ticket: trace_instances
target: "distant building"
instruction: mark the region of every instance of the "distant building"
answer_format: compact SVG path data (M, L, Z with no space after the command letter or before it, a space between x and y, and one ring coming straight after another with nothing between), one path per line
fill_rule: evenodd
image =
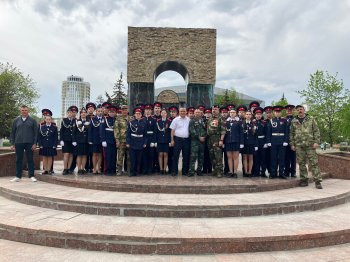
M61 102L62 101L61 107L62 109L61 113L62 117L64 117L68 108L68 107L73 105L77 106L79 110L86 105L86 103L90 101L90 83L83 81L85 80L81 77L77 76L70 75L72 76L68 76L66 81L63 81L62 86Z
M167 107L171 105L186 106L187 98L186 93L187 89L185 85L181 86L164 87L155 89L155 96L154 100L162 103L164 107ZM247 105L247 106L253 101L257 101L259 102L261 107L265 107L265 101L262 100L239 92L237 92L237 94L240 100L242 100L243 104ZM218 87L214 87L214 99L216 95L222 95L225 93L226 89L220 88Z

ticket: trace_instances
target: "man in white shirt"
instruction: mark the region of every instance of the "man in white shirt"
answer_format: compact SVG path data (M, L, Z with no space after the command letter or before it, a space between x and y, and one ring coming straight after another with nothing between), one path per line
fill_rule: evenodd
M170 126L171 132L171 144L174 148L173 157L173 169L172 175L174 176L178 175L178 162L180 153L182 150L182 175L188 175L189 163L190 142L189 133L189 126L190 118L186 116L187 112L186 108L179 108L179 116L175 118L172 122Z

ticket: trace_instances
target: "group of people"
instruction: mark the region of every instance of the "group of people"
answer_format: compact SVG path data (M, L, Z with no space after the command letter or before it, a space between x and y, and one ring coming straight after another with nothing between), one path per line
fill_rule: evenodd
M317 188L322 188L321 183L322 179L317 164L316 149L319 143L320 135L315 120L306 114L302 105L273 106L261 107L257 101L252 101L249 106L231 104L224 106L215 105L210 108L200 105L196 108L178 108L174 106L163 108L161 103L147 104L138 104L130 117L127 105L117 107L106 102L97 106L93 103L89 103L79 111L75 105L68 108L66 117L62 119L60 131L52 121L52 111L43 109L43 121L37 129L33 128L34 139L30 146L38 144L43 160L44 174L52 174L52 163L58 143L62 146L64 165L63 175L70 175L78 167L78 174L92 173L110 175L123 175L128 173L129 176L144 175L153 173L178 175L180 152L182 156L182 176L201 176L206 172L218 177L238 177L239 154L242 154L242 172L244 177L252 177L279 178L296 177L296 159L300 167L300 186L308 186L307 162L312 171ZM27 120L20 116L14 123L10 142L15 145L17 151L16 132ZM282 110L286 110L286 117L282 117ZM20 148L21 152L28 148ZM20 178L17 172L15 177Z

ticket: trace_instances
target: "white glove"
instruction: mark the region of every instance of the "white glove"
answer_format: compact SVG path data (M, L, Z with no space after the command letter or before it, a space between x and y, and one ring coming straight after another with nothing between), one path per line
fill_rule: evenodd
M81 125L82 123L82 121L77 121L77 125Z
M94 143L90 142L88 143L91 145Z
M270 147L271 147L271 143L267 143L267 146Z
M103 147L107 147L107 142L105 141L103 141L102 144Z
M154 143L154 147L157 147L157 143Z
M255 151L259 150L258 149L258 147L254 147Z
M243 149L244 148L244 144L240 144L240 149Z
M64 141L60 141L60 144L63 148L64 144Z
M150 143L150 147L154 147L154 143Z
M288 144L289 143L285 142L284 141L283 146L288 146Z
M72 142L72 144L74 147L77 146L77 142Z
M267 148L269 146L266 144L264 144L263 148Z

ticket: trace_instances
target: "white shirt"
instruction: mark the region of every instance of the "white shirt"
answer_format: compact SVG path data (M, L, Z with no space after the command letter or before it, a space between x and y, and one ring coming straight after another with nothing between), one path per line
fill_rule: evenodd
M170 128L174 130L175 131L174 135L178 137L184 138L188 138L189 136L189 126L190 118L186 116L183 118L179 116L174 119L173 120L170 126Z

